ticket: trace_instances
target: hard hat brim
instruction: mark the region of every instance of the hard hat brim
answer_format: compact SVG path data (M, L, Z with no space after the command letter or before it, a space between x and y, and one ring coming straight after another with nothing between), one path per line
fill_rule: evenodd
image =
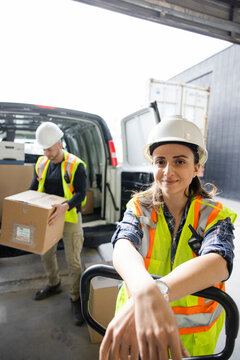
M161 143L174 143L176 142L184 144L186 141L184 142L182 138L178 137L164 137L166 138L161 138L160 137L159 142L157 138L155 141L144 146L143 150L143 154L145 158L148 162L152 163L153 159L151 154L150 153L150 147L154 144L160 143L159 144L160 147L161 145ZM203 148L198 145L199 161L199 162L202 167L206 162L208 157L208 153L206 149ZM188 143L195 144L194 142L188 141Z

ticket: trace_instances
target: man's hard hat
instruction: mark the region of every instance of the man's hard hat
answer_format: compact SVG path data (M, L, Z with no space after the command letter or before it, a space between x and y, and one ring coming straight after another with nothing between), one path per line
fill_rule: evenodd
M150 162L152 162L152 155L150 149L152 145L164 142L170 142L185 143L197 145L198 149L199 159L199 164L204 165L207 160L208 154L204 142L203 136L200 129L193 123L185 119L179 115L175 115L164 118L161 122L154 126L149 135L147 144L143 147L143 154L146 159Z
M37 142L43 149L47 149L49 148L58 142L63 136L64 135L60 128L54 123L50 122L44 122L37 128L36 133L36 138Z

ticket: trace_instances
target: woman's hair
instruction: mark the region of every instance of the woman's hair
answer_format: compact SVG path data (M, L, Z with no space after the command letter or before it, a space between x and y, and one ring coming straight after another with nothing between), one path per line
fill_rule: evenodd
M158 183L154 181L149 188L144 191L136 192L132 193L132 197L136 196L140 196L140 200L142 205L148 208L153 207L158 207L163 205L163 199L162 192ZM207 198L211 199L215 196L217 192L217 188L214 184L206 183L205 186L209 186L212 188L208 191L203 185L199 177L195 176L192 180L191 184L189 185L189 189L188 194L185 192L185 196L190 200L198 195L202 196L203 198ZM199 161L198 146L193 144L186 143L174 142L180 144L185 145L191 149L194 155L194 164L198 164ZM163 143L158 143L154 148L153 146L152 153L157 146L163 145Z

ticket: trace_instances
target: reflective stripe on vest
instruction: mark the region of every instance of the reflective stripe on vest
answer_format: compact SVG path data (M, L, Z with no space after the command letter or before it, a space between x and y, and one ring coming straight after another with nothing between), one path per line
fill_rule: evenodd
M170 271L186 261L192 259L195 255L188 244L188 241L192 235L187 224L191 224L197 232L201 235L220 220L230 217L233 223L236 218L236 214L221 204L210 199L203 199L198 195L191 202L186 221L181 233L172 269L171 266L171 248L172 240L170 232L161 207L157 217L155 209L146 209L141 203L138 197L133 198L127 205L127 208L131 210L139 218L143 232L143 237L140 251L144 259L146 269L151 273L162 276L167 275ZM177 319L180 333L184 339L183 341L190 353L192 353L189 340L193 334L198 334L198 346L202 343L208 344L206 352L210 349L208 335L203 332L213 333L217 340L223 324L222 306L212 300L189 295L179 300L172 302L171 305ZM224 282L215 286L223 290L225 289ZM124 299L123 293L118 298ZM211 340L214 346L215 342L215 338ZM119 292L125 292L124 287Z
M66 156L66 158L64 164L64 173L67 174L68 174L70 182L71 183L67 183L68 186L70 191L73 193L74 189L73 190L72 179L72 173L74 164L77 162L77 157L74 155L70 153L69 152Z
M43 156L39 158L36 164L36 171L38 178L39 183L42 178L44 169L45 171L47 170L47 166L49 163L49 161L47 157L45 156Z
M78 164L82 163L86 169L86 164L80 159L74 155L67 152L67 151L63 150L64 156L64 161L62 161L61 166L62 183L63 187L64 197L69 201L73 196L73 185L74 177ZM44 192L44 185L46 177L47 171L50 161L46 156L41 156L38 160L35 167L39 183L38 186L38 191ZM65 222L69 222L78 223L77 211L75 207L69 211L66 212L65 217ZM64 177L66 173L70 179L68 184ZM86 202L86 196L81 205L83 206Z

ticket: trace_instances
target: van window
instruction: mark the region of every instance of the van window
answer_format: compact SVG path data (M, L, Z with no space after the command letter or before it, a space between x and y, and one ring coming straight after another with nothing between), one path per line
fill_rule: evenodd
M73 126L72 126L66 131L64 135L64 139L66 143L67 150L74 154L83 160L87 165L87 188L97 187L97 184L101 178L104 171L103 167L105 164L104 159L106 156L104 153L104 146L102 142L102 137L97 126L93 124L85 122L78 122Z

